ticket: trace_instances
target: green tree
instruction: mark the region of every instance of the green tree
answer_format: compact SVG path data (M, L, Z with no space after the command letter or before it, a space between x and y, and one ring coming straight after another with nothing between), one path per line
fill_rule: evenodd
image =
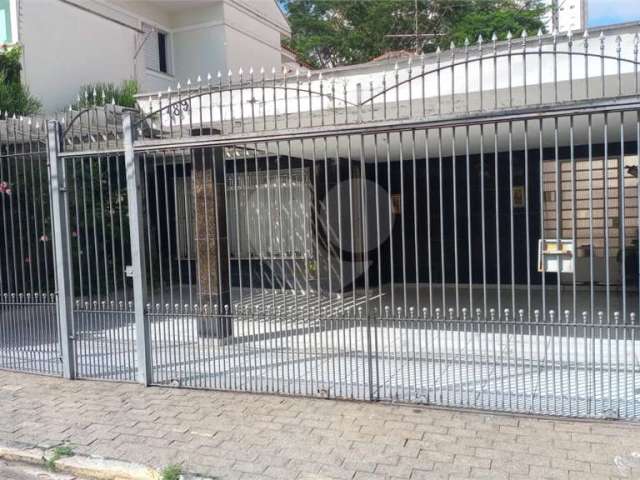
M412 34L415 30L416 15L415 0L285 0L281 3L286 12L292 29L292 37L288 44L306 62L316 67L325 68L366 62L390 50L408 49L412 51L416 50L415 37L393 37L389 35ZM439 46L448 47L451 41L462 43L467 36L471 42L480 34L489 39L494 32L503 40L510 31L518 36L523 29L533 33L543 27L542 17L547 8L538 0L418 0L418 30L422 33L438 33L437 37L420 42L418 49L425 52L433 51Z
M39 100L32 96L29 92L26 86L21 83L21 62L20 64L21 50L19 47L13 47L0 53L0 112L9 115L30 115L39 112L41 107Z

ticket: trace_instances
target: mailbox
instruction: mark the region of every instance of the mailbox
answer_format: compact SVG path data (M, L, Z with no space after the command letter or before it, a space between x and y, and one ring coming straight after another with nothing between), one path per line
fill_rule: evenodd
M575 257L574 244L572 240L558 239L539 239L538 246L538 271L550 273L574 273Z

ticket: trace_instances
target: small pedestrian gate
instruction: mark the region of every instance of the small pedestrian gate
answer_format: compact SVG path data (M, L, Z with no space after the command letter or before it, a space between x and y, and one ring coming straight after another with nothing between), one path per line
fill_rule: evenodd
M404 61L389 72L370 65L366 82L337 71L328 81L313 72L266 77L263 72L206 80L160 95L139 98L140 111L127 111L111 105L91 108L48 123L26 133L24 120L7 118L0 167L0 210L4 227L1 294L0 367L154 385L440 405L582 417L639 418L638 353L640 194L638 187L640 113L637 36L580 40L555 35L471 46Z

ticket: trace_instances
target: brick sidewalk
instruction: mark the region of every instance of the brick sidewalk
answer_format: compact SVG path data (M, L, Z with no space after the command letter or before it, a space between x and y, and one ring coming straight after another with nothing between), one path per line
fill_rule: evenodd
M138 385L76 381L0 372L0 442L19 442L45 446L69 441L77 453L92 454L161 467L173 463L183 463L186 470L223 479L252 478L301 479L439 479L448 478L543 479L639 478L640 467L640 426L618 423L564 421L367 403L358 403L160 388L144 388Z

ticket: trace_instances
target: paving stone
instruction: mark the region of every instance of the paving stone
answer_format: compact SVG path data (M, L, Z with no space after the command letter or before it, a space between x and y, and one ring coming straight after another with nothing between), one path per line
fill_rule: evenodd
M54 445L66 440L80 453L143 463L158 467L178 462L197 474L228 480L255 478L316 480L339 479L493 479L500 480L638 478L638 472L619 461L630 457L640 443L640 425L617 422L561 420L379 404L162 388L146 388L133 384L65 381L61 379L0 372L0 442L25 442L36 445Z

